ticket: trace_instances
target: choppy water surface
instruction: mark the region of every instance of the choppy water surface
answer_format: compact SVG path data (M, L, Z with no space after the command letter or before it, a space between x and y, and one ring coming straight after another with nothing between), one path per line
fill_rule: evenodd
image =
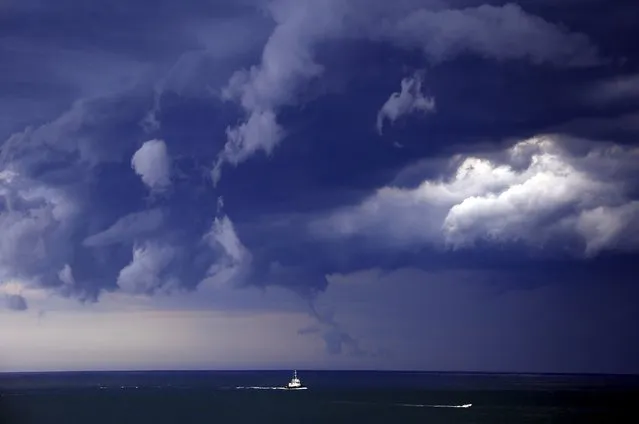
M0 375L0 423L119 423L152 424L173 423L273 423L285 420L297 423L475 423L602 423L639 422L639 416L632 408L639 396L639 377L600 376L448 374L374 372L335 372L301 371L300 377L309 390L285 390L283 386L291 376L289 371L269 371L265 372L157 372L101 373L11 374Z

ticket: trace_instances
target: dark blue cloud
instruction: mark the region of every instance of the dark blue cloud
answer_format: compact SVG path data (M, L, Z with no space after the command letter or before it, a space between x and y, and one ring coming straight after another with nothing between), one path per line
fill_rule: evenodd
M6 301L8 309L16 311L25 311L28 307L25 298L20 295L13 294L13 295L6 295Z
M166 76L172 84L184 84L184 79L193 79L198 64L187 64L187 75L171 75L169 71L177 65L182 55L224 57L232 62L233 55L242 55L252 44L266 36L270 24L259 12L259 1L222 2L192 1L176 6L168 2L138 2L134 5L124 2L115 2L107 6L97 3L71 0L54 4L36 1L25 4L8 4L0 15L0 54L5 65L0 71L0 88L4 94L0 107L3 117L0 121L0 132L3 138L27 125L40 124L61 114L72 101L96 95L107 95L141 81L154 83Z
M195 0L182 2L179 6L170 1L144 2L129 3L121 1L103 5L98 3L73 0L66 0L52 4L48 2L33 2L28 5L9 6L0 20L1 34L14 39L14 46L20 47L16 40L41 47L51 46L75 50L84 50L105 51L130 57L135 60L173 59L177 55L198 46L197 32L190 32L188 27L204 26L208 21L235 18L242 14L254 12L258 2L254 1L227 2ZM16 53L28 53L28 50Z

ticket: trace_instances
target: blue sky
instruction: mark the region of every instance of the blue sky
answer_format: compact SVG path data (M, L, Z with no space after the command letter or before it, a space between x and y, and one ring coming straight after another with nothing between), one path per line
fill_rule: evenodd
M631 2L523 0L516 2L461 0L217 0L110 2L28 0L3 2L0 8L0 314L0 370L290 368L343 368L481 371L639 373L638 306L639 194L639 71L635 24L639 8Z

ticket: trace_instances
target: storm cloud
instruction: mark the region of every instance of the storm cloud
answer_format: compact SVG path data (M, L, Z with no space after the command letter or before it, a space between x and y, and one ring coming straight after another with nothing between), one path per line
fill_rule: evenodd
M211 209L202 208L206 203L175 186L175 199L164 199L159 207L150 210L134 181L137 176L151 192L165 191L176 178L188 181L195 169L184 168L183 157L170 158L168 152L181 143L170 136L149 140L140 122L151 111L155 119L162 119L158 102L169 89L187 98L197 92L182 89L201 65L200 56L186 54L174 43L165 50L177 52L179 58L155 84L123 84L72 102L70 108L54 119L13 134L2 146L3 198L2 226L6 228L2 251L2 271L6 278L19 275L34 283L55 287L84 286L96 295L103 288L132 287L137 262L151 261L159 270L190 255L159 255L162 260L153 261L157 238L164 235L184 251L192 251L199 275L190 275L184 286L195 287L203 278L227 280L245 279L258 285L279 284L299 290L306 286L321 289L326 283L324 276L331 268L272 253L256 245L244 246L229 215L214 217ZM307 83L325 74L325 65L318 63L314 53L319 44L359 39L374 43L388 43L400 49L419 48L430 63L437 64L469 53L495 60L524 60L536 65L579 67L601 63L596 47L585 35L570 31L512 4L504 6L406 1L391 8L384 2L308 2L270 1L266 9L275 26L262 50L259 64L234 72L227 84L220 86L223 101L237 101L246 117L240 124L226 126L226 141L213 166L213 183L219 180L223 163L240 164L259 151L271 154L287 132L277 118L282 108L296 104ZM484 198L474 204L457 197L446 219L447 242L457 246L496 231L485 221L478 222ZM414 110L433 110L433 101L422 93L423 73L418 73L403 80L401 93L389 97L379 112L379 130L384 119L393 120ZM596 229L588 225L594 215L632 217L632 203L621 209L615 203L602 203L571 225L581 234L588 234L594 252L618 240L612 224ZM89 271L88 260L105 268L112 281L95 280ZM180 220L178 212L186 208L199 218L190 222ZM258 282L247 269L258 269L267 276ZM120 206L104 207L115 192ZM20 16L45 10L37 8L16 11ZM229 10L229 24L240 18L232 14L245 9ZM141 282L145 292L158 284L154 282ZM69 13L69 9L45 8L58 14ZM515 230L505 229L494 237L506 237ZM97 52L123 47L105 44ZM513 173L511 184L527 177ZM488 195L484 188L473 195ZM161 6L157 19L164 19Z
M237 101L246 113L246 120L238 126L227 128L227 141L215 167L214 179L219 181L221 165L226 162L236 165L260 150L269 155L285 134L277 120L277 113L283 107L296 104L299 91L312 80L321 76L325 67L314 59L314 50L319 44L342 39L363 39L390 43L402 49L420 49L433 65L470 53L498 60L526 60L538 65L545 64L560 66L592 66L601 61L594 45L585 35L568 31L539 17L527 13L515 3L502 6L481 5L477 7L449 8L444 3L411 1L397 3L350 1L296 1L282 0L270 3L269 10L277 24L263 50L261 64L236 72L223 91L224 98Z
M588 3L601 13L574 13L576 2L510 2L467 0L302 0L188 1L180 6L165 1L110 8L75 0L61 3L13 2L2 5L0 52L0 87L6 95L0 101L0 293L4 306L15 311L31 308L46 296L99 303L103 297L163 302L179 299L187 306L224 308L227 294L285 289L312 322L298 331L310 340L318 338L332 356L381 357L382 347L366 343L344 316L322 302L338 277L378 270L381 274L414 267L429 278L438 270L469 275L481 268L478 286L522 290L581 279L594 287L615 269L624 283L636 274L639 226L639 176L637 70L631 25L614 19L627 13L597 0ZM380 301L389 298L403 286L378 294Z

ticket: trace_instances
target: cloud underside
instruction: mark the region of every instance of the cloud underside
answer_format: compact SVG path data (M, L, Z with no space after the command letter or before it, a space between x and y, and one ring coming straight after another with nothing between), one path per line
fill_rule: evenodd
M480 155L458 155L449 162L450 174L438 179L425 179L416 187L384 186L359 205L342 208L312 222L311 229L318 237L345 238L363 235L382 245L401 247L428 245L452 249L468 248L480 242L499 243L522 243L536 249L558 247L567 248L576 254L592 256L606 250L632 251L639 248L639 241L633 235L639 231L639 202L632 197L639 172L639 150L610 144L567 139L549 134L521 141L504 151Z
M283 107L296 104L298 95L310 81L321 76L325 67L314 59L314 49L318 44L339 39L363 39L391 44L402 49L419 49L432 64L438 64L464 54L472 54L498 60L525 60L538 65L546 64L561 67L591 66L602 62L597 49L585 35L571 32L560 26L528 13L514 3L501 6L486 5L456 9L443 7L440 3L425 4L419 1L406 1L399 5L380 1L366 2L359 0L333 0L324 2L280 0L272 3L269 9L277 24L263 50L260 65L237 71L222 92L223 98L237 102L245 112L246 119L238 125L227 129L227 142L216 163L212 177L217 184L224 163L237 165L261 150L269 155L286 134L277 118L278 112ZM402 84L402 92L391 97L380 112L377 126L381 133L384 118L394 120L400 115L415 110L433 110L434 100L421 96L419 82L406 80Z

